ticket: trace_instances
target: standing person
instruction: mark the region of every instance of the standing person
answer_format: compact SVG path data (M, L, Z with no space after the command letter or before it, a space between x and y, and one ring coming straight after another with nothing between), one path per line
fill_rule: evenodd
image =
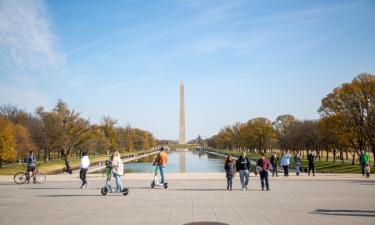
M231 154L229 154L226 160L224 167L226 173L227 183L227 190L233 191L232 190L232 184L233 178L235 175L235 165L233 157Z
M87 179L86 181L86 176L88 169L90 165L90 163L87 152L83 152L82 155L80 163L80 179L82 180L82 184L80 188L83 189L83 188L87 188L88 184Z
M236 167L237 171L239 171L240 176L241 186L242 190L246 190L248 189L249 177L250 162L246 155L246 153L247 152L243 151L240 156L237 160Z
M277 155L275 154L277 153L273 153L270 159L271 165L273 169L272 172L272 177L274 177L275 173L277 178L278 176L278 167L277 169L279 159Z
M261 182L261 183L262 190L263 192L265 187L267 191L271 189L269 187L268 174L268 170L270 166L270 163L268 159L266 159L264 153L263 154L262 152L261 157L257 162L257 166L261 168L260 173L259 171Z
M157 165L159 168L161 176L161 186L166 180L166 172L165 172L168 162L168 156L163 147L161 147L159 152L153 164L153 165Z
M314 177L315 175L315 165L314 161L315 159L315 155L309 150L307 158L308 158L308 174L310 177L310 172L312 171Z
M296 174L298 177L301 171L302 173L301 168L301 158L299 153L297 153L297 155L295 157L295 166Z
M27 166L27 183L31 182L30 181L30 178L33 177L33 182L35 185L36 181L36 176L35 178L34 173L36 169L36 158L32 150L31 152L30 150L29 155L26 160Z
M366 165L369 161L369 157L368 153L363 150L361 150L361 153L359 157L360 164L362 175L365 176L365 167Z
M64 154L64 158L66 169L65 173L66 172L68 174L72 174L72 171L70 165L70 156L68 154Z
M287 152L289 151L286 151L283 156L280 163L284 170L284 176L287 177L289 176L289 169L290 159L291 155Z
M118 151L116 151L113 156L112 161L112 169L113 177L115 178L116 184L116 191L119 192L123 192L124 189L121 181L121 177L123 174L123 163L121 159L120 155Z

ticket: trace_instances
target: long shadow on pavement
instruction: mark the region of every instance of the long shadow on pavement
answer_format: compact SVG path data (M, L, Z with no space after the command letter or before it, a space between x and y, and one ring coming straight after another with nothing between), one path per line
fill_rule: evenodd
M356 180L354 181L349 181L349 182L354 184L369 185L375 185L375 180Z
M375 217L375 211L367 210L353 210L335 209L316 209L312 214L330 215L337 216L348 216L365 217Z
M38 195L38 197L49 197L53 198L66 197L103 197L100 193L95 195L91 194L64 194L58 195L60 194L52 195ZM121 194L110 194L107 196L113 196L124 197L122 198L127 197Z

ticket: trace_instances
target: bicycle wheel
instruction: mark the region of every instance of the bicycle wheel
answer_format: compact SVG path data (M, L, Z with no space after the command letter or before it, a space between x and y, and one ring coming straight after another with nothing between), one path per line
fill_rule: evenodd
M46 182L46 175L43 173L38 171L38 173L37 171L35 175L36 181L37 183L42 184Z
M17 184L24 184L26 182L27 178L26 174L24 172L20 172L14 175L14 182Z

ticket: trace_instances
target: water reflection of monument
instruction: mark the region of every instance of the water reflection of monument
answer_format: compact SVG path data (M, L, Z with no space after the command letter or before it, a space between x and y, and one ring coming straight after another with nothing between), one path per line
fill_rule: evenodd
M179 152L179 172L184 172L182 173L186 172L186 152Z

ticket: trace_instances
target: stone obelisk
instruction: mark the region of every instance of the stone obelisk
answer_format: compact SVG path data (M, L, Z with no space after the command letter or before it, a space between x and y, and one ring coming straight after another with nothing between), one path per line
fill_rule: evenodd
M179 144L186 144L185 133L185 111L184 94L184 86L183 82L181 82L180 89L180 110L179 127Z

